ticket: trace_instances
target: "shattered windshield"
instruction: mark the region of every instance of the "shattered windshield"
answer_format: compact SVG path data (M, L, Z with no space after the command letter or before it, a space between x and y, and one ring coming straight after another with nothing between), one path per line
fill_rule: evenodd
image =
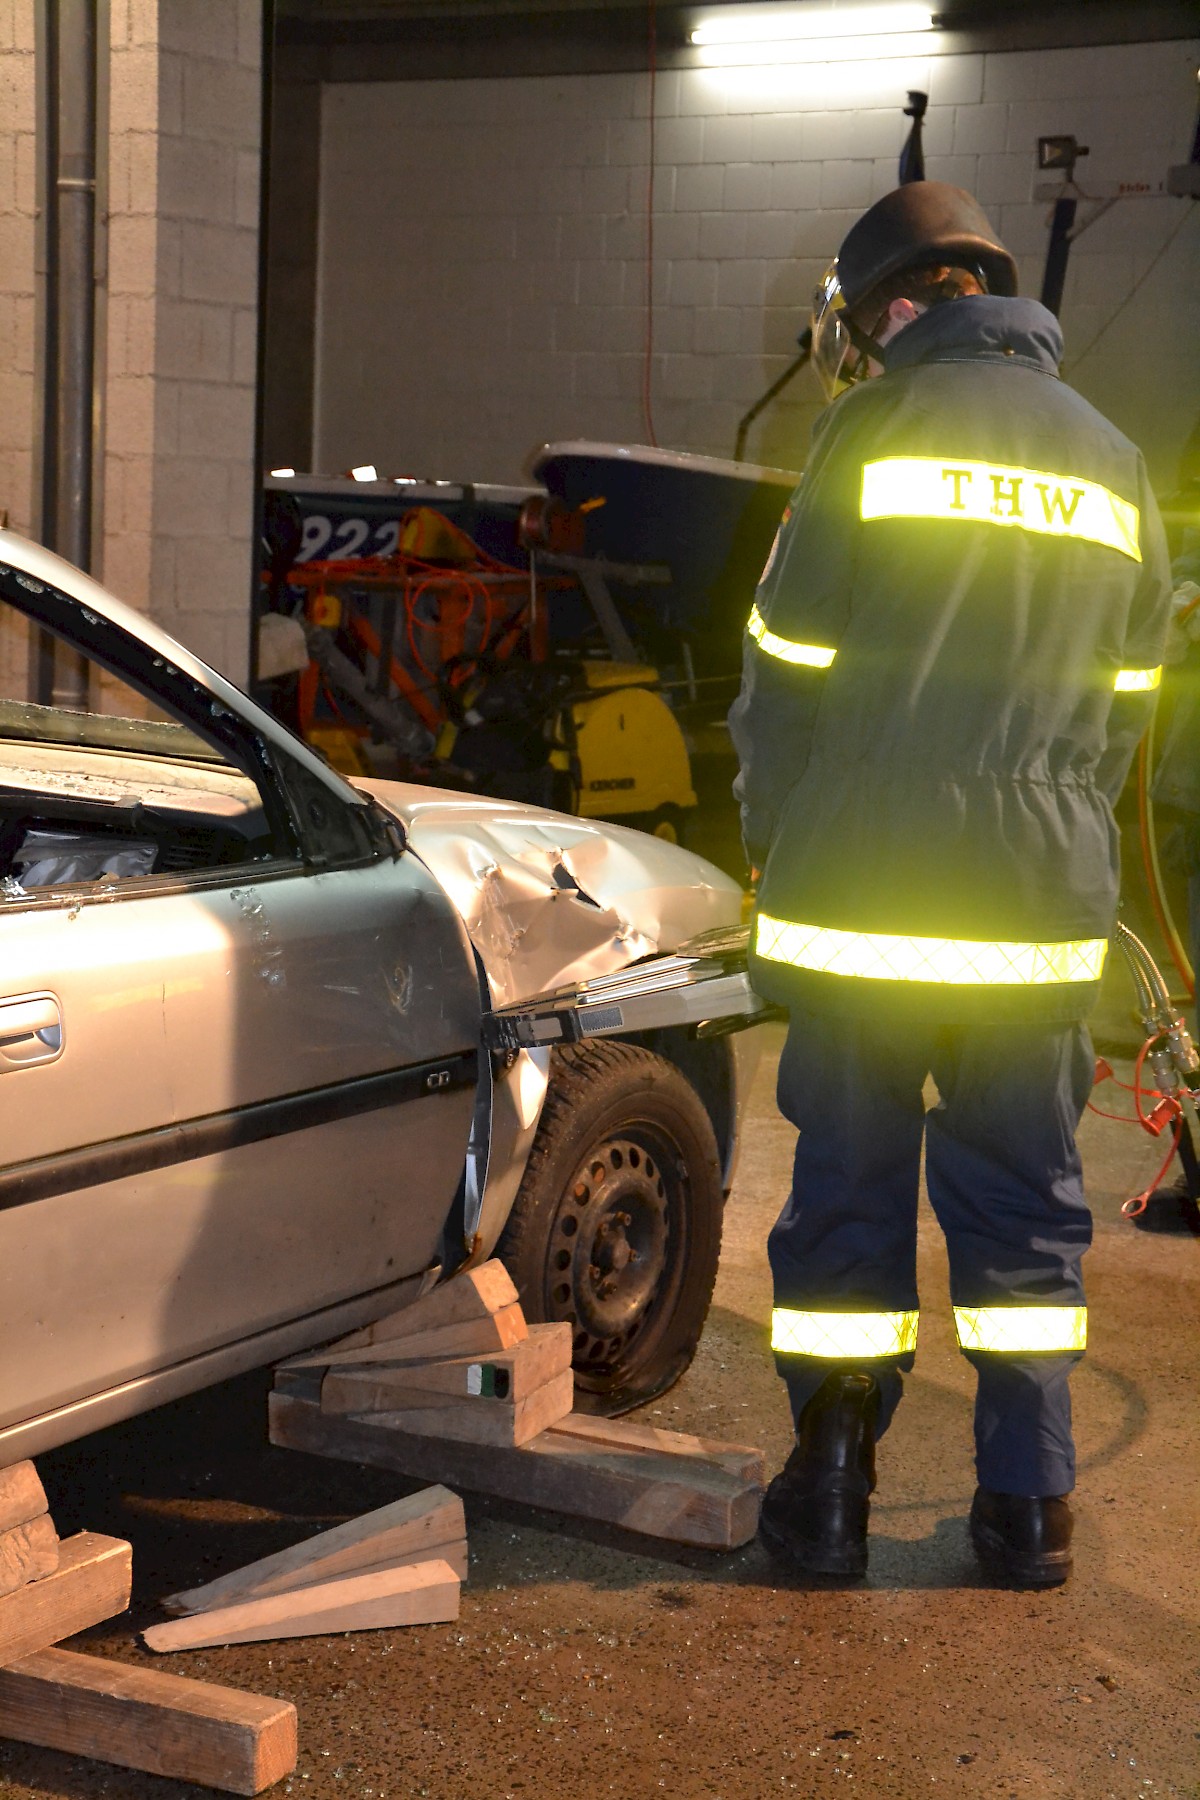
M73 745L220 764L225 760L219 751L186 727L166 718L150 719L64 709L0 696L0 739L17 739L49 744Z

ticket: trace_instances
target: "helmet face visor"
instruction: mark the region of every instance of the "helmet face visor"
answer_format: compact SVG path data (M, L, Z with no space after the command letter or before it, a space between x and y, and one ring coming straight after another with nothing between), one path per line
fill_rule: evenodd
M832 400L867 373L860 353L854 344L848 327L845 300L838 277L836 259L827 269L814 294L812 321L812 364L828 401Z

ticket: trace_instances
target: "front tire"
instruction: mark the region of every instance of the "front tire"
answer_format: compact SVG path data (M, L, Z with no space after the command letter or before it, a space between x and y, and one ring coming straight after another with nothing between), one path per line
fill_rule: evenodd
M549 1090L528 1165L497 1251L512 1275L530 1321L569 1320L573 1329L577 1406L612 1416L665 1392L691 1362L710 1304L718 1264L724 1199L717 1145L710 1120L694 1089L671 1063L637 1046L613 1040L572 1045L555 1051Z

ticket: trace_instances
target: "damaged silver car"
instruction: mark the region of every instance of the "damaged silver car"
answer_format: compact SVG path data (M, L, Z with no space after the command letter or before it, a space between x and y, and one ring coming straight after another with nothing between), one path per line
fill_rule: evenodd
M383 782L347 782L236 688L74 568L10 532L0 531L0 1081L5 1129L0 1175L0 1463L7 1463L220 1379L337 1336L408 1301L459 1267L498 1252L510 1266L530 1318L571 1321L581 1402L616 1411L662 1390L688 1366L708 1309L756 1033L737 1030L757 1016L740 959L740 889L711 865L654 837L526 807ZM29 656L53 659L57 705L25 701Z

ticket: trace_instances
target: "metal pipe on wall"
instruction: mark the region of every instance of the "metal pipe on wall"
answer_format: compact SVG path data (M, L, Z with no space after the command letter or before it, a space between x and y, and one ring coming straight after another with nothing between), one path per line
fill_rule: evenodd
M97 0L58 0L55 15L57 93L54 106L56 125L55 228L50 249L53 273L55 390L46 410L53 411L53 515L46 535L52 547L74 564L88 570L92 553L93 422L95 345L96 115L98 23ZM79 710L88 704L88 671L84 660L57 645L50 703Z
M265 395L266 381L270 218L276 17L275 0L262 0L261 25L261 89L259 194L255 400L253 477L254 485L249 582L250 631L247 667L247 690L254 695L259 679L259 627L265 600L260 574L263 558L265 529L264 450L267 429Z

